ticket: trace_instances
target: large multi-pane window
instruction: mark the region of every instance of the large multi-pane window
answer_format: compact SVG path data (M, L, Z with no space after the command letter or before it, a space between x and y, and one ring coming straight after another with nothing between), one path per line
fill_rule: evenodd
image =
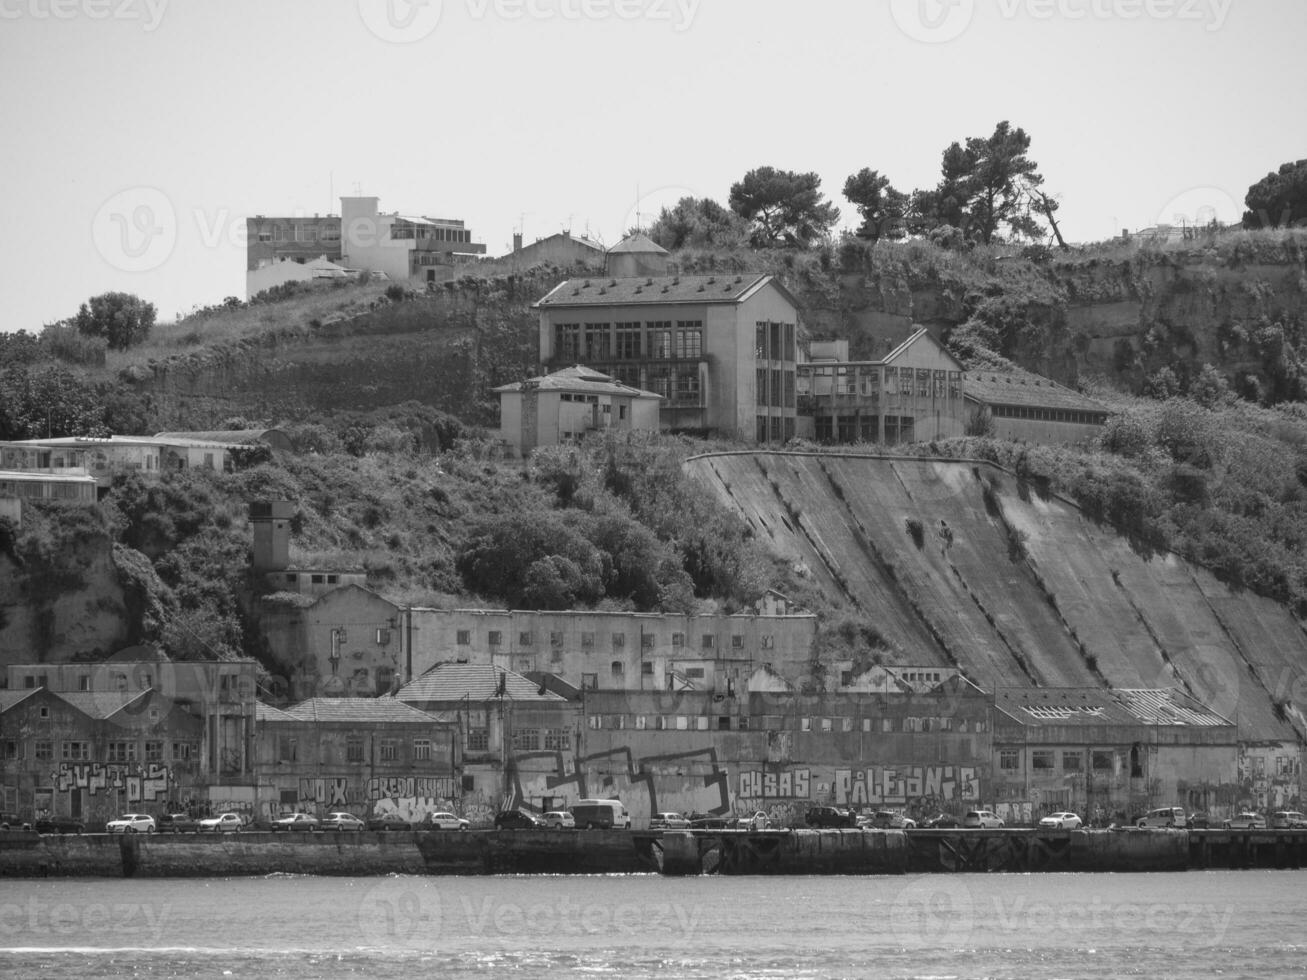
M648 390L665 398L670 398L671 394L672 373L668 367L654 368L649 368L647 378Z
M611 356L611 340L608 323L603 323L586 325L584 336L584 350L583 359L591 362L608 360Z
M670 321L653 321L648 324L648 331L649 355L656 359L670 359L673 355L673 334Z
M677 328L675 338L675 357L680 358L699 358L702 353L702 321L695 320L693 321L677 321Z
M693 370L678 372L676 383L676 401L696 403L700 400L700 380L697 370Z
M615 356L619 359L633 360L642 357L641 332L640 322L618 322L616 326L616 345Z
M767 403L767 385L768 373L767 368L756 368L756 404L764 407Z
M555 324L555 357L560 360L574 362L580 360L580 325L576 323Z

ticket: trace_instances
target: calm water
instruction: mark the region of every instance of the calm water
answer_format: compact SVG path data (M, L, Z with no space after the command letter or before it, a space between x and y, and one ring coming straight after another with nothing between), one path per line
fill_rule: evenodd
M1270 978L1307 975L1307 872L1248 871L1121 875L1033 875L665 879L657 876L325 878L290 875L251 879L145 880L0 880L0 976L65 978L132 977L370 977L420 972L434 977L677 978L906 977Z

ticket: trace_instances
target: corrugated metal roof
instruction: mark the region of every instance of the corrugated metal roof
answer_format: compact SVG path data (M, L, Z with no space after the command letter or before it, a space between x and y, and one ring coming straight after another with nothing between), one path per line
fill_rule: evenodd
M1138 689L1054 688L1030 689L1004 688L995 694L995 706L1022 725L1074 725L1222 726L1233 724L1176 689Z
M1041 376L1020 372L977 371L963 373L963 395L985 404L1072 410L1107 414L1108 409L1104 404Z
M757 289L768 283L773 283L793 302L787 291L770 275L754 274L725 274L721 275L608 277L567 279L535 304L535 308L599 307L611 305L732 304L741 302Z
M566 699L550 691L541 692L541 687L520 674L490 665L478 664L439 664L400 689L394 697L408 702L456 702L466 699L472 703L496 700L499 696L500 678L504 678L504 698L515 701L557 702L565 703Z
M374 698L318 698L310 699L286 709L285 713L295 720L317 722L378 723L389 722L432 723L436 720L426 713L390 695Z
M530 387L542 391L554 391L578 393L615 395L629 397L662 399L663 396L627 385L599 372L579 365L521 382L517 382L492 389L497 392L519 391Z

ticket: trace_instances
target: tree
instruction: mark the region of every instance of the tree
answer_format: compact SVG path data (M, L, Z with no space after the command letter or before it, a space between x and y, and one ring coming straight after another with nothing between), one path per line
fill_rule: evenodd
M155 324L156 311L153 305L131 294L110 292L92 298L81 306L74 320L77 330L85 336L103 337L111 349L124 350L145 340Z
M864 220L856 232L858 237L875 241L883 238L899 238L903 236L903 222L909 203L908 196L894 188L887 178L875 170L865 168L848 177L843 188L844 195L857 209Z
M1307 224L1307 159L1283 164L1277 172L1268 174L1250 187L1245 198L1245 203L1248 208L1242 219L1243 226L1250 229L1261 228L1292 227Z
M1028 212L1022 206L1024 188L1035 189L1043 182L1036 163L1028 157L1030 138L1021 128L1012 129L1009 122L1001 121L989 138L968 138L965 155L972 164L964 182L968 192L968 212L971 220L969 237L989 245L1003 224L1019 234L1029 234L1032 230Z
M800 173L764 166L750 171L738 182L731 187L729 201L732 211L754 224L753 242L756 246L773 247L782 243L797 247L807 247L818 237L827 233L839 218L839 209L823 199L820 190L820 177L814 172Z
M712 199L686 196L680 199L673 208L663 207L648 233L652 240L666 249L735 247L746 242L749 236L749 226L741 217Z

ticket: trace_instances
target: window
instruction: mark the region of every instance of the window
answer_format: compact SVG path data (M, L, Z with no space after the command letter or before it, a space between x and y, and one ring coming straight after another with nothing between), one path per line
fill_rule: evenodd
M384 695L390 692L394 682L394 669L387 666L378 666L376 669L375 688L378 695Z
M470 645L471 641L470 634L470 630L458 630L456 636L456 643L463 646Z
M679 715L675 717L675 729L683 731L690 730L689 716Z
M78 689L81 691L89 691L91 688L90 680L90 675L83 674L78 676Z
M820 730L824 733L828 733L832 731L832 718L825 717L820 719Z
M1019 750L1000 750L1000 768L1003 770L1014 771L1020 769L1020 754Z
M850 686L853 682L854 672L851 670L842 670L840 684L843 686Z
M695 359L700 358L702 351L702 321L677 321L675 357Z
M618 660L611 661L611 674L614 679L621 679L624 675L624 665L622 661Z
M1082 756L1080 752L1063 752L1062 757L1062 768L1066 771L1080 771L1082 768Z
M1093 751L1091 763L1094 770L1100 771L1113 769L1113 754L1109 751Z
M558 649L562 647L564 643L564 634L560 631L552 631L550 634L550 644L551 648Z
M64 741L61 747L61 758L65 761L88 761L90 757L89 747L89 743L84 741Z
M593 649L594 645L595 635L593 632L583 632L581 635L581 645L583 649Z
M615 356L619 359L632 360L641 358L641 330L639 322L617 322L615 336L616 341Z
M363 738L358 736L348 736L346 739L346 761L349 762L359 763L364 761L364 747Z
M20 758L19 753L19 743L15 740L8 740L3 743L3 758L6 760L12 760Z
M764 649L774 649L774 637L771 635L763 635L761 638L761 647Z
M188 762L191 758L191 744L186 742L172 742L172 759L177 762Z
M545 750L569 751L571 747L570 731L566 729L546 729L544 735L544 746Z
M467 751L479 751L483 752L488 750L489 738L489 733L488 729L480 728L482 729L469 729L467 737Z
M279 761L291 763L298 761L298 740L294 737L282 736L279 740Z
M652 661L641 661L641 674L648 676L654 674L654 665Z
M672 635L672 647L684 647L684 634L679 632L674 632Z
M703 679L705 676L705 668L701 667L687 667L685 670L685 675L687 679Z
M808 717L804 717L800 719L799 731L803 732L807 732L811 731L812 725L812 719Z
M137 761L136 742L130 741L115 741L108 743L108 756L107 761L111 763L125 763Z
M488 642L490 646L498 646L502 644L502 631L494 630L488 632Z
M1054 768L1054 752L1051 750L1032 750L1031 755L1031 768L1034 770L1050 770Z
M535 751L540 749L540 729L529 728L531 729L519 729L514 731L512 737L512 748L519 751Z
M742 716L738 718L737 726L738 730L749 730L749 718L745 716Z
M744 645L744 636L739 634L733 634L731 637L731 643L732 649L743 649Z
M582 689L596 690L598 687L597 673L582 673Z
M701 649L710 650L715 647L715 636L712 634L703 634L701 640Z
M529 631L519 632L519 646L529 646L533 645L533 634Z
M53 744L51 740L36 740L34 747L34 756L37 761L49 761L53 760Z
M624 648L626 636L625 633L613 633L611 638L612 640L612 648L617 649Z
M396 740L392 738L387 738L380 741L378 748L379 761L386 762L391 762L398 761L398 744Z
M147 741L144 745L145 762L163 762L163 743L160 741Z
M431 758L431 740L422 738L413 740L413 757L414 761L429 761Z
M653 649L655 645L655 638L653 634L649 633L641 633L641 649Z

